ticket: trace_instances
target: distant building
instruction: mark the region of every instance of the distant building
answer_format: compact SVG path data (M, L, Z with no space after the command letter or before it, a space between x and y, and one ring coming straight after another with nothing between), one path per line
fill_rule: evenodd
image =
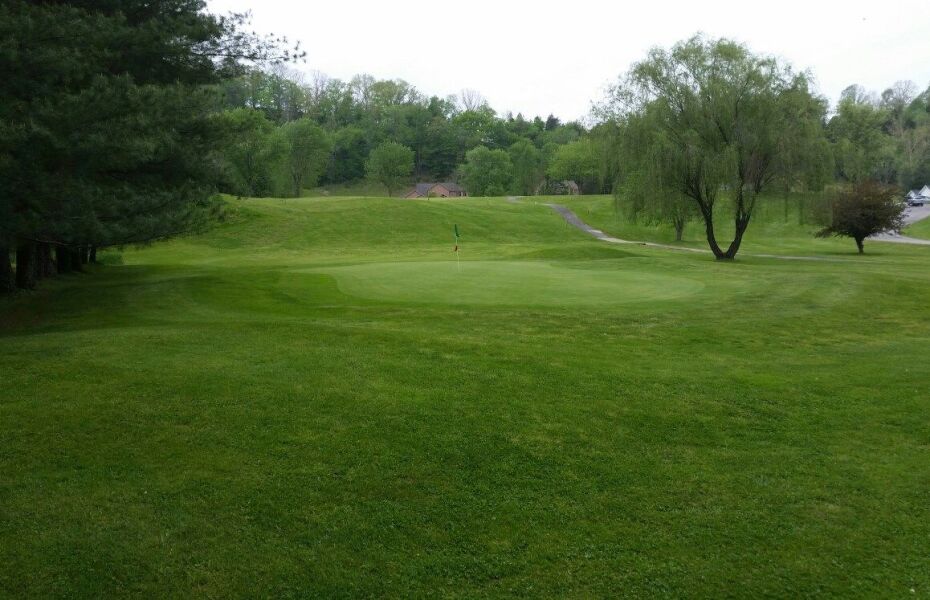
M436 197L440 198L459 197L467 196L465 190L455 183L451 182L443 182L439 183L419 183L403 197L406 198L421 198Z

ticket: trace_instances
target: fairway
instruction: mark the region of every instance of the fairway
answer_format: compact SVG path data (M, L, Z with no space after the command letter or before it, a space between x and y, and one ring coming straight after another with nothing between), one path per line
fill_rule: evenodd
M0 595L14 597L206 596L329 597L922 597L930 593L930 402L927 351L930 346L930 248L868 242L863 257L849 240L813 239L811 228L779 222L780 204L751 225L738 261L718 263L710 255L597 241L567 224L538 197L515 203L503 199L413 200L337 198L228 200L224 221L202 234L101 255L103 265L45 282L39 290L0 301ZM606 196L562 200L588 222L617 237L669 242L669 229L624 223ZM701 247L700 228L688 228L682 247ZM806 262L753 255L762 253L828 258ZM461 230L459 261L453 252L453 225Z

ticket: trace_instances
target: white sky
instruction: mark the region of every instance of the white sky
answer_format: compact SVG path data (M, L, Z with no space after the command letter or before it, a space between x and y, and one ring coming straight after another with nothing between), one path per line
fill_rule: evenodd
M521 112L528 117L552 113L566 121L587 115L592 100L601 99L604 88L655 45L668 46L699 31L714 37L725 36L747 43L753 50L787 59L796 69L812 69L821 92L835 102L843 88L855 82L878 92L900 79L912 79L922 91L930 84L930 0L781 0L772 4L745 0L693 0L688 2L597 0L548 1L472 0L454 3L443 0L396 0L374 1L344 0L207 0L211 10L218 13L252 11L252 26L257 32L283 34L293 41L299 40L308 57L298 68L348 80L354 74L368 73L380 79L399 78L408 81L425 94L444 96L468 87L479 91L499 113Z

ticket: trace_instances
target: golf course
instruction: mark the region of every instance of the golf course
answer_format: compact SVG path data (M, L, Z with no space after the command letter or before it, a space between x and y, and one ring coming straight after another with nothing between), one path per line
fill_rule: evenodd
M708 253L598 240L566 222L548 203L564 205L593 227L619 239L706 250L701 222L690 222L680 243L669 226L631 223L607 196L400 200L396 198L226 198L222 219L204 231L145 246L100 251L97 265L47 281L39 289L0 299L0 595L7 597L620 597L924 597L930 593L930 318L930 247L866 241L864 256L849 239L815 239L815 227L783 219L780 200L760 205L736 261L717 261ZM925 221L907 234L930 238Z

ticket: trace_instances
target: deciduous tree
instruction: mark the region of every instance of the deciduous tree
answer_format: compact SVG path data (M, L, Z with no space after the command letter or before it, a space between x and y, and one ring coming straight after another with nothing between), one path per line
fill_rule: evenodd
M259 196L272 194L274 190L274 171L283 161L286 151L286 140L277 134L274 126L261 111L243 108L222 113L217 119L223 135L219 154L222 158L225 175L222 186L222 191L241 196Z
M678 194L688 197L695 203L704 222L708 244L717 259L731 259L736 256L760 194L776 177L775 165L784 149L779 142L786 131L799 125L784 107L793 97L807 89L807 79L773 58L755 55L744 46L726 39L710 40L697 36L668 50L654 48L645 60L635 65L614 91L611 104L614 118L632 121L647 119L653 127L641 151L643 160L627 167L644 170L659 169L659 173L630 180L646 186L657 179L674 186ZM714 212L720 198L731 200L735 235L725 250L720 246L715 229Z
M285 157L286 168L291 185L291 190L294 197L301 197L304 187L314 187L325 170L332 148L332 141L325 131L311 119L303 118L286 124L283 129L287 145Z
M366 166L366 172L369 179L385 186L389 196L401 186L409 180L414 168L414 152L410 148L395 142L386 142L377 147L370 154Z
M511 159L506 151L497 149L493 150L480 146L467 152L465 163L461 166L463 183L469 194L475 196L501 196L507 192L513 177L513 167Z
M601 163L607 152L601 153L607 149L598 148L594 140L590 138L584 138L579 140L557 147L546 171L547 176L552 180L571 180L576 182L587 192L601 192Z
M543 175L542 169L541 154L529 140L524 139L512 144L508 150L513 168L513 189L516 194L523 195L532 195Z
M890 117L889 112L878 105L876 99L857 86L850 86L844 93L838 105L836 115L830 120L827 130L833 145L838 177L842 180L855 183L869 179L874 179L890 183L894 182L895 176L892 141L886 133L884 128Z
M899 188L868 180L860 182L838 193L833 203L831 224L817 233L818 237L840 236L854 238L860 254L864 253L864 240L870 236L881 232L900 229L903 225L902 217L905 207Z

